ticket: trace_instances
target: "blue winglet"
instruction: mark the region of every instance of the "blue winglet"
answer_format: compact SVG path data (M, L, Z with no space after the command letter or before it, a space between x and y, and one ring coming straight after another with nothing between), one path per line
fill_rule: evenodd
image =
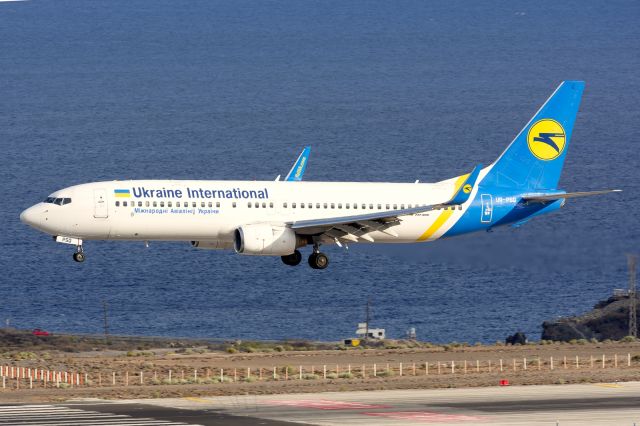
M309 157L310 153L310 146L306 146L303 150L296 161L284 180L287 181L301 181L305 172Z
M468 176L467 178L459 188L455 195L445 204L450 205L458 205L462 204L468 200L475 184L477 180L479 174L482 169L482 165L478 164Z

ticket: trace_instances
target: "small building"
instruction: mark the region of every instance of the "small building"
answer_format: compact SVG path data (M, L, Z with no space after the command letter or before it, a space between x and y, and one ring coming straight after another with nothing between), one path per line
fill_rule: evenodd
M383 340L385 339L385 329L377 328L367 328L367 323L359 323L356 332L356 334L359 338L364 339L368 338L372 339Z

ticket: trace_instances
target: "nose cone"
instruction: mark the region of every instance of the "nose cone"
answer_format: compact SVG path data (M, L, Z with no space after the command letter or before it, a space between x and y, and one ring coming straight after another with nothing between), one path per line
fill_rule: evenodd
M36 206L32 206L23 211L20 215L20 219L23 223L33 227L36 227L38 219L38 214Z

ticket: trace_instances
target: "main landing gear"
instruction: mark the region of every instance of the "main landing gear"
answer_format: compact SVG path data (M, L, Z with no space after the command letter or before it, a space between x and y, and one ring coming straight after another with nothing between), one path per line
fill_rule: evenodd
M319 252L319 243L314 244L312 255L309 256L308 261L309 264L312 269L317 269L321 270L327 268L329 261L328 257L323 253Z
M324 269L328 267L329 261L328 257L323 253L319 252L319 245L315 243L312 254L311 254L308 259L309 266L314 269ZM299 250L295 250L291 255L281 256L282 262L286 265L292 266L296 266L300 264L302 259L302 255Z
M76 249L76 251L73 255L73 258L75 262L81 263L85 261L85 255L83 250L82 245L78 245Z
M297 250L295 250L294 253L285 256L281 256L282 262L286 265L292 266L296 266L301 263L302 258L302 254Z
M324 269L328 267L329 261L328 257L323 253L319 252L314 252L309 256L308 261L311 268L316 269Z

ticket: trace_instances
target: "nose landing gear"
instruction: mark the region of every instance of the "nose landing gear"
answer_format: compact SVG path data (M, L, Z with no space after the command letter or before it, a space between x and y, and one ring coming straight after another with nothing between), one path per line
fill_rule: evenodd
M83 250L82 245L78 245L76 251L73 255L73 258L75 262L81 263L85 261L85 255Z

